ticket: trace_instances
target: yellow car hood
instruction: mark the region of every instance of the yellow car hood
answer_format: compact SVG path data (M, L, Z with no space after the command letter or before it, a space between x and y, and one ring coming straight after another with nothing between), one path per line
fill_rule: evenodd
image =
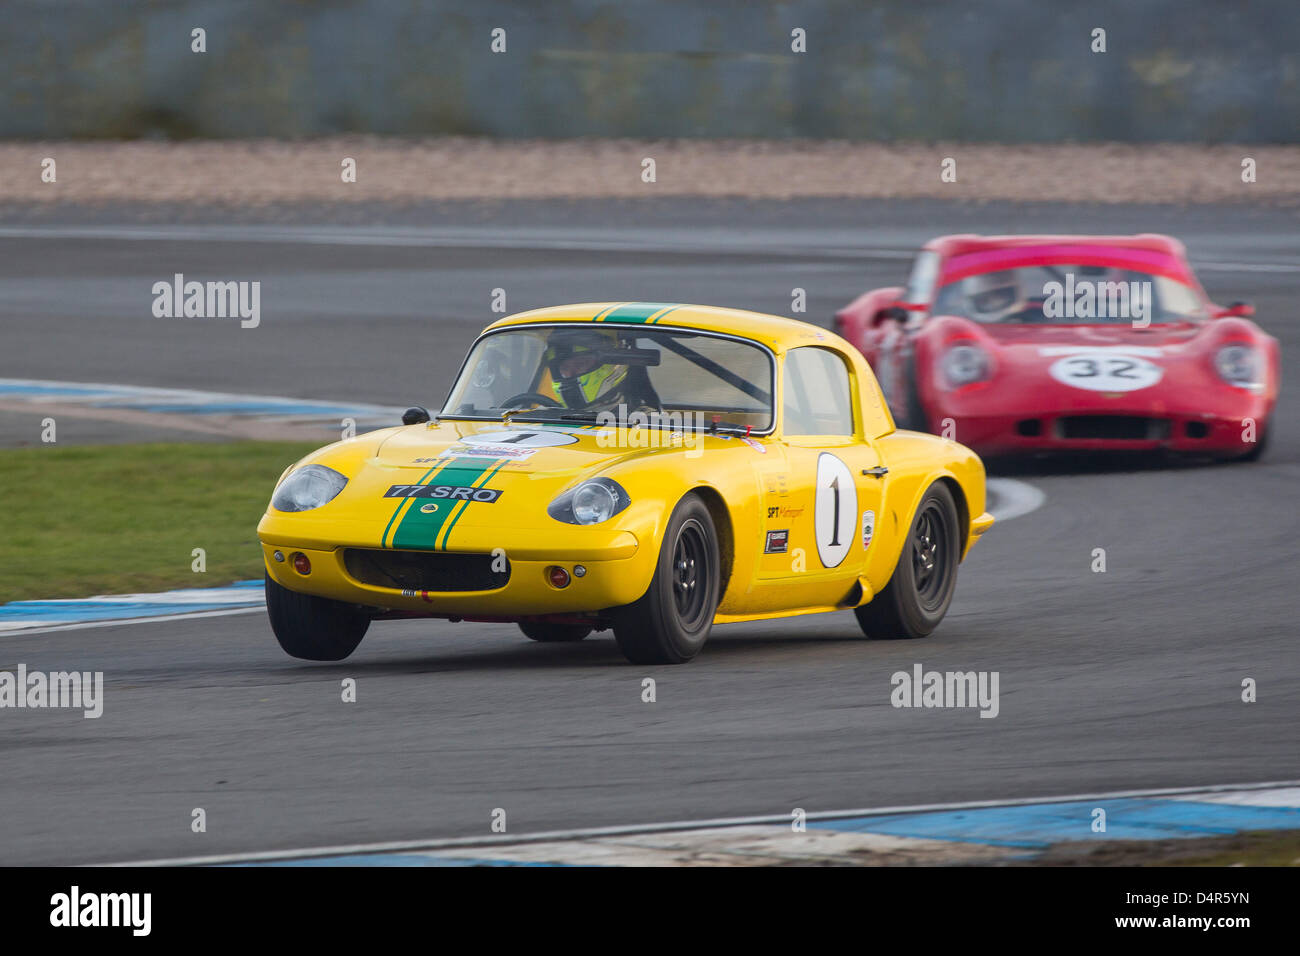
M620 430L578 424L562 426L484 422L448 421L397 428L339 443L303 460L329 466L348 476L348 484L336 498L320 508L293 514L269 510L261 528L266 539L290 533L343 546L433 550L449 550L448 543L473 531L526 529L557 532L566 527L547 515L547 505L564 489L625 459L656 454L656 448L628 448Z

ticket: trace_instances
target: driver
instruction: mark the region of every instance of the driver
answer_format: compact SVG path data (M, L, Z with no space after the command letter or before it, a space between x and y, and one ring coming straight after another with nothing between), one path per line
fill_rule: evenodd
M1008 270L967 277L962 280L962 291L966 298L971 317L980 322L999 322L1026 309L1030 303L1022 288L1016 271Z
M550 336L543 360L551 374L553 388L558 398L570 409L583 409L598 403L607 404L615 400L628 382L629 366L618 362L617 352L620 346L617 333L613 331L582 329L559 329Z

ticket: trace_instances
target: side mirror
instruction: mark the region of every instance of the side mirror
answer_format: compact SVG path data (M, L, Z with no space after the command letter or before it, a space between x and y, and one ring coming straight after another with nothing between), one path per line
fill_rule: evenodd
M1215 316L1216 318L1229 317L1239 317L1248 318L1254 316L1255 310L1252 304L1244 301L1234 301L1227 308L1218 310Z
M403 425L411 425L425 423L429 422L431 417L429 411L425 408L421 406L411 406L405 410L402 416L402 421Z

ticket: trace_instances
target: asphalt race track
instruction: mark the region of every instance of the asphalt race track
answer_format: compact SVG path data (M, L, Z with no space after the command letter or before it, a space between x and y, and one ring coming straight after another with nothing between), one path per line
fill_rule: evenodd
M531 644L513 626L381 621L349 662L313 666L282 655L261 613L0 637L0 669L104 670L107 695L102 719L50 709L4 723L0 864L86 863L488 833L493 808L506 809L510 832L908 804L1290 779L1300 776L1296 482L1300 481L1300 398L1285 383L1270 451L1255 465L1020 466L1014 475L1046 493L1042 508L993 528L963 567L950 616L929 640L907 643L866 642L850 613L720 627L699 659L686 667L629 667L606 634L573 646ZM935 233L962 231L1170 232L1186 240L1203 282L1216 301L1252 300L1260 323L1281 340L1286 371L1300 352L1300 235L1294 214L1239 207L1145 208L878 203L607 202L371 210L369 224L301 213L264 224L213 214L147 224L121 210L68 210L0 227L0 376L126 383L438 407L470 339L488 320L491 289L505 288L510 312L547 304L610 299L704 302L789 314L792 287L807 289L809 319L822 323L857 291L901 280L910 248ZM232 321L153 318L149 287L179 271L188 278L262 281L262 325L245 331ZM890 675L920 662L926 669L999 671L1002 699L996 720L973 711L892 709ZM93 506L93 494L51 490L51 507ZM1240 701L1242 678L1258 680L1258 703ZM342 679L356 678L358 703L340 702ZM657 680L657 703L641 703L641 680ZM193 808L207 810L207 833L190 832ZM1107 573L1089 570L1096 547L1106 549ZM0 440L23 424L8 415Z

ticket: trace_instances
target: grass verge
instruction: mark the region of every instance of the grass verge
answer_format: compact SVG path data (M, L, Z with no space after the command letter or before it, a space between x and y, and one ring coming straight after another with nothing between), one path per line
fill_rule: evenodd
M190 443L27 448L0 450L0 500L3 504L5 532L0 537L0 603L26 599L82 597L99 594L153 591L181 587L217 586L262 575L262 565L255 529L276 480L284 468L319 446L319 442L242 442ZM192 571L194 548L206 551L206 573Z

